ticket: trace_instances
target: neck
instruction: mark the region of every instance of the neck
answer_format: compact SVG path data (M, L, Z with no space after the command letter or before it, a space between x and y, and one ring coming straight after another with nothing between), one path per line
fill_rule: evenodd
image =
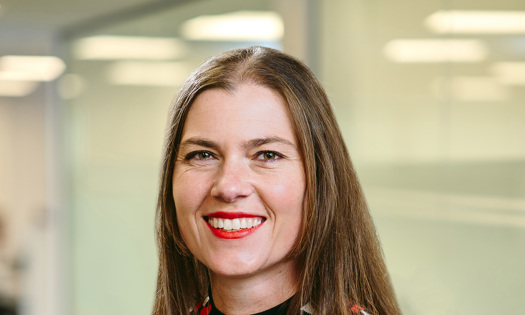
M292 297L298 290L298 278L296 264L294 261L288 261L256 275L244 276L231 276L219 275L210 271L211 289L215 306L224 314L232 315L251 314L258 313L271 308L280 304Z

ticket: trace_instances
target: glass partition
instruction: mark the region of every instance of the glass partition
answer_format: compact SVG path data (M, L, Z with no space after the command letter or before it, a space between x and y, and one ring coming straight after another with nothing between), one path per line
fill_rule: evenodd
M79 29L66 43L69 54L68 71L60 85L61 96L68 101L64 119L66 134L67 171L69 186L69 251L70 255L69 286L70 314L151 314L154 296L157 268L156 247L154 237L154 219L163 141L170 101L186 76L206 58L222 51L256 44L280 48L284 32L283 20L270 1L221 1L195 1L136 17L123 19L101 27L93 26L86 30Z
M468 1L341 1L206 0L189 2L104 24L74 31L66 44L69 57L68 72L60 82L60 94L67 102L64 114L68 208L69 214L69 301L71 314L146 314L152 310L157 262L153 228L160 159L169 103L184 77L207 57L228 49L256 44L283 49L306 61L319 76L330 97L373 214L397 295L404 314L490 314L498 310L523 311L520 299L524 288L525 242L525 112L523 66L525 53L521 23L525 6L510 0L491 4ZM227 26L231 21L251 21L250 32L242 34ZM503 21L515 21L513 29L505 29Z
M525 54L523 43L525 4L515 2L437 1L322 1L320 66L322 79L332 100L362 183L382 241L387 262L404 314L490 314L506 310L515 313L525 310L521 302L525 286L525 275L522 270L525 263L525 95L523 69Z

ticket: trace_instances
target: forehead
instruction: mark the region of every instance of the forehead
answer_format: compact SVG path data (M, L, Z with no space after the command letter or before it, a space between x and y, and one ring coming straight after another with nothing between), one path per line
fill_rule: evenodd
M254 84L245 83L236 86L234 90L228 91L223 89L215 88L204 91L195 99L188 113L183 131L183 138L195 136L203 136L217 138L225 137L242 138L251 138L277 136L286 136L295 142L295 130L292 123L286 102L279 93L267 87Z

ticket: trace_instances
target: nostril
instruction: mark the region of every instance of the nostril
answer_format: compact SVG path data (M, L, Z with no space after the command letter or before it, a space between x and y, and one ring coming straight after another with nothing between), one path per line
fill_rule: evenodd
M247 197L252 193L253 189L250 183L240 178L235 176L230 175L228 176L221 176L217 181L212 188L211 194L216 197L227 202L232 202L240 198Z

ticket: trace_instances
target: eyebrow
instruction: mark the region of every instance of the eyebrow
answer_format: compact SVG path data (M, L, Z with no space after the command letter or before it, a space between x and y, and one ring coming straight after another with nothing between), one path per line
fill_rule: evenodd
M243 147L248 148L252 148L261 146L266 144L275 143L280 143L285 144L291 146L296 149L297 149L295 144L288 140L280 137L266 137L262 138L253 139L246 141L243 145ZM195 137L191 137L183 141L180 146L183 147L191 144L200 146L212 149L216 149L220 146L216 142L207 139Z
M253 139L246 142L245 147L251 148L256 147L258 147L266 144L275 143L282 143L293 147L296 148L295 144L294 144L288 140L278 137L267 137L263 138Z
M213 149L217 149L218 147L218 145L214 142L210 140L205 139L201 138L194 137L187 139L180 144L181 148L183 146L191 145L191 144L205 147Z

